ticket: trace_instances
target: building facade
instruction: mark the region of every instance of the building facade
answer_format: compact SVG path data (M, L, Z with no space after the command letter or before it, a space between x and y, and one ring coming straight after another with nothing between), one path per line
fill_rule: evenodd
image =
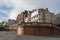
M18 15L16 20L21 21L19 22L24 22L22 21L27 22L36 22L49 23L54 23L54 19L55 21L54 17L55 17L54 13L50 12L49 12L48 8L45 9L41 8L40 9L36 9L31 11L26 11L22 12Z
M28 15L28 11L26 9L23 13L22 11L20 14L19 13L16 20L20 22L26 21L24 20L26 19Z
M58 25L60 24L60 13L58 14L56 14L55 17L56 21L55 19L55 24Z
M54 13L49 12L48 8L44 9L43 8L39 9L35 9L34 12L33 11L30 15L30 22L42 22L45 23L43 22L50 23L54 23L54 19L55 21L54 17ZM27 17L25 21L28 22L29 22L28 19L29 21L29 17Z
M18 21L12 19L8 19L7 24L9 26L14 26L18 24Z

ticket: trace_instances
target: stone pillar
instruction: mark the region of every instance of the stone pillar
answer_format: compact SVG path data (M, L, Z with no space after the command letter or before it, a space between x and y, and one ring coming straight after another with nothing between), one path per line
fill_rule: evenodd
M18 26L17 33L19 35L23 35L23 33L24 31L22 26Z

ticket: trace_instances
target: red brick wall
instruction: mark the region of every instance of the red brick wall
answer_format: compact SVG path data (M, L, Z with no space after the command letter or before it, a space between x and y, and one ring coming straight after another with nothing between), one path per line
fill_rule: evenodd
M37 27L25 27L24 30L24 35L60 35L60 31L57 30L51 27L39 27L41 28Z

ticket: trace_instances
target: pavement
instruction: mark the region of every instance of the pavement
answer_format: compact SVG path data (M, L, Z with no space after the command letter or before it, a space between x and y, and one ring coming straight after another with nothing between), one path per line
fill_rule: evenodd
M14 40L15 35L14 32L2 31L0 31L0 40Z
M48 36L37 36L25 35L17 35L13 32L4 31L0 31L0 40L60 40L60 35Z
M33 36L23 35L21 36L16 36L14 40L60 40L60 37L54 36Z

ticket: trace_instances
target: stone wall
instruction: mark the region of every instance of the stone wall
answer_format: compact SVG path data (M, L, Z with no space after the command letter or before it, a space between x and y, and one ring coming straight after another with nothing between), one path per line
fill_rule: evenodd
M28 27L30 26L26 26L24 27L20 27L23 28L23 34L22 35L35 35L40 36L41 35L45 36L50 35L60 35L60 31L54 28L55 27L50 27L46 26L45 28L45 26L41 27L43 26L39 27L41 26L37 27L39 26L34 27L36 26L32 26ZM19 30L19 27L18 30L20 31L22 30ZM21 35L21 33L19 34Z

